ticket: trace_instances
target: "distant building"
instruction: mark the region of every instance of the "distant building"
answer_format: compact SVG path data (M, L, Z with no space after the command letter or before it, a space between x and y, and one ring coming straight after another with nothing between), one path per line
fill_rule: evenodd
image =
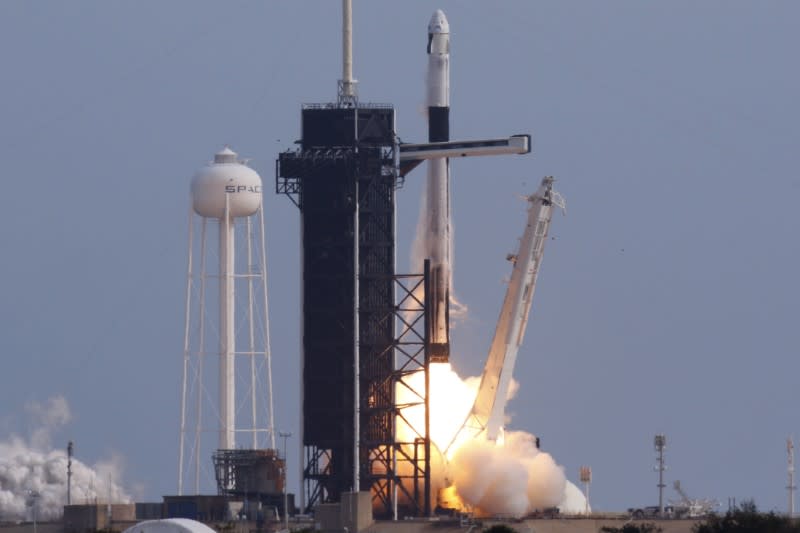
M64 533L74 533L93 532L98 530L121 531L136 522L136 504L106 504L98 503L94 504L64 505L63 528Z

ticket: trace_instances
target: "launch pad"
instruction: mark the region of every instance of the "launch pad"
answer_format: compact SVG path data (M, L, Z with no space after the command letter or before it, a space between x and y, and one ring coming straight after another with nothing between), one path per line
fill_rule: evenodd
M401 144L395 130L395 111L391 105L360 103L352 76L352 26L350 0L343 0L343 73L336 103L303 105L301 112L301 136L297 148L280 153L276 163L276 193L286 195L300 209L302 250L302 405L303 487L300 506L306 513L323 504L340 504L353 493L369 493L375 519L431 516L430 363L449 361L450 241L449 157L530 153L530 135L472 141L451 141L449 134L449 25L443 13L437 9L428 27L428 144ZM426 225L428 231L423 272L398 276L395 270L395 194L407 173L423 161L428 161ZM422 407L424 423L411 424L403 410L416 406ZM423 385L411 386L411 376L424 379Z

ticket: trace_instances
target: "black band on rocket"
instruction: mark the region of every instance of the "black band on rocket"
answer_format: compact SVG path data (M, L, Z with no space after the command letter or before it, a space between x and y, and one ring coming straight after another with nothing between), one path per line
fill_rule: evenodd
M429 142L444 142L450 140L449 133L449 107L428 107L429 117L428 123L429 127Z

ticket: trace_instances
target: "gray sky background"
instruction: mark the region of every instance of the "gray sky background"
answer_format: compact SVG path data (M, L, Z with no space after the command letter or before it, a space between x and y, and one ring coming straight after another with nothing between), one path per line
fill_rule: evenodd
M471 311L454 332L454 366L464 374L479 374L511 269L504 256L514 250L526 216L518 195L532 192L543 175L555 175L568 203L568 215L555 217L524 347L515 368L522 389L511 405L514 427L536 433L574 481L582 464L593 467L592 504L607 511L657 503L652 440L656 432L667 433L668 487L677 478L693 497L754 498L761 508L786 510L786 436L800 433L797 411L800 332L799 158L800 118L798 68L800 2L502 1L355 1L355 71L362 101L394 103L402 140L424 140L425 27L434 8L444 8L452 29L452 135L459 139L532 132L535 152L529 156L452 162L456 293ZM22 406L63 393L77 416L55 441L75 440L79 457L88 462L119 452L126 460L125 482L149 501L175 491L189 179L226 142L252 162L272 191L276 155L299 137L300 103L333 101L340 72L340 1L170 2L0 2L0 147L5 188L0 199L0 438L31 431ZM288 199L267 193L266 204L278 428L298 431L299 215ZM424 172L417 170L398 194L398 268L405 272Z

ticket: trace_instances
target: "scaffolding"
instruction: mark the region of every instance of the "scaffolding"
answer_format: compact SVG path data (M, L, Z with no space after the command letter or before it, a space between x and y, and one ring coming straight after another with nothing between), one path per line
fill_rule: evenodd
M301 212L303 267L302 440L304 451L302 508L309 512L316 504L339 502L343 492L371 491L375 517L391 517L396 505L396 495L415 494L412 488L398 482L397 466L415 453L398 447L394 434L398 409L395 403L395 388L408 363L397 364L395 359L405 328L396 336L398 306L394 305L398 279L395 273L395 192L398 185L397 141L394 131L394 111L391 106L360 104L353 106L307 105L302 108L302 137L299 148L281 153L276 163L276 192L288 196ZM426 508L418 497L410 508L415 515ZM417 464L430 453L417 450Z

